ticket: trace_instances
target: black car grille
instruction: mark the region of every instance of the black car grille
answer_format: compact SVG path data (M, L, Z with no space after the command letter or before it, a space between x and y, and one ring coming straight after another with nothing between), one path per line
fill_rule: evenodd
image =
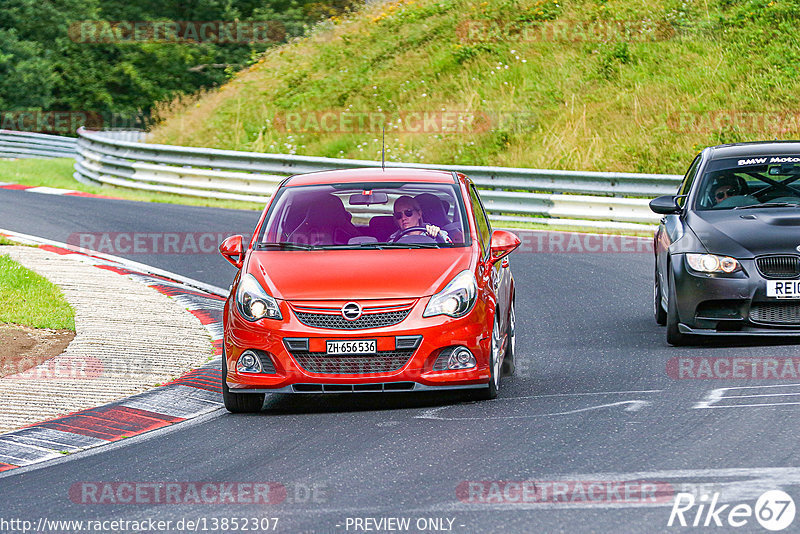
M320 313L302 312L295 309L295 313L301 323L311 327L348 330L376 328L394 325L399 323L406 318L411 309L406 310L377 313L365 313L357 319L352 321L346 319L340 314Z
M400 370L410 359L413 354L414 350L404 350L400 351L380 351L375 354L359 355L331 356L318 352L296 351L290 352L299 365L308 372L324 374L346 374L355 375L390 372Z
M766 256L757 258L756 263L759 271L765 278L784 279L791 279L800 276L800 257L792 255L776 255L774 256Z
M795 325L800 324L800 303L786 302L788 303L777 303L755 304L751 307L749 317L753 322L780 325Z

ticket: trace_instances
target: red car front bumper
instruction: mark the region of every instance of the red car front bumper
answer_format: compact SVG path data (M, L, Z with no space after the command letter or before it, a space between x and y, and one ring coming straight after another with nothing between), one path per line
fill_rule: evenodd
M407 316L399 323L390 326L352 330L313 327L302 323L287 301L279 301L283 320L263 319L252 323L241 317L232 299L226 303L224 319L224 351L227 367L227 384L230 390L242 393L287 392L407 391L433 388L444 389L486 387L490 377L489 367L494 309L480 299L466 316L457 319L446 316L421 317L429 298L417 299ZM339 358L326 355L326 341L341 340L373 340L377 341L377 355L355 358ZM434 365L442 350L457 345L467 347L477 359L477 365L471 369L435 371ZM247 348L267 353L274 367L274 373L238 373L235 364ZM398 344L407 343L414 336L422 336L415 349L398 351ZM392 370L378 371L373 369L390 366L384 358L395 358L396 364ZM306 350L296 350L299 345Z

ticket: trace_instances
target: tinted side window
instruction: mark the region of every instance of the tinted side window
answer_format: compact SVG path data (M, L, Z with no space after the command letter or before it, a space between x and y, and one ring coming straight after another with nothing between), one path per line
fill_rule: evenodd
M697 173L698 168L702 157L699 154L693 161L688 170L678 191L677 195L688 195ZM677 203L682 207L685 204L686 198L680 198Z
M483 256L490 246L491 236L491 227L474 185L470 185L470 200L475 218L479 241L481 246L481 252Z

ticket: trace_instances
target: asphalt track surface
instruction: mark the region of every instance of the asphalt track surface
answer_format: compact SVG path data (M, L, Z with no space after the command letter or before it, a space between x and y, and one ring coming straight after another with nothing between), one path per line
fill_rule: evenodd
M276 532L366 532L355 519L410 518L409 532L419 532L417 521L441 517L453 532L657 532L704 530L667 525L675 493L685 491L711 496L719 492L719 503L752 505L765 490L782 489L800 503L800 460L798 438L800 379L677 380L667 375L667 361L674 357L798 357L798 346L790 341L712 341L696 347L676 348L666 346L664 329L655 325L651 313L652 257L646 253L516 253L511 261L517 287L518 375L503 380L498 400L476 403L459 394L299 396L272 395L259 415L233 415L221 410L193 421L29 469L13 470L0 478L0 519L119 520L207 521L225 518L279 518ZM257 213L77 197L64 197L0 190L0 227L64 242L77 232L198 232L249 233L257 220ZM70 497L70 487L86 482L276 482L286 489L286 497L273 504L87 504ZM217 254L117 254L225 288L235 273ZM659 486L658 505L631 496L581 499L575 483L601 483L608 489L620 481L644 481ZM567 482L571 502L523 497L507 481L535 481L540 490L553 481ZM742 528L708 527L709 531L766 532L752 516ZM463 493L471 480L486 492ZM800 517L784 531L800 531ZM691 525L698 506L684 514ZM504 498L496 488L512 488Z

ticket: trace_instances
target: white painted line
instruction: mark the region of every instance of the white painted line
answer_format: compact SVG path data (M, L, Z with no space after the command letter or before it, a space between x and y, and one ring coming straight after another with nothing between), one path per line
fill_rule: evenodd
M728 399L749 398L770 397L798 396L800 393L775 393L771 394L766 394L744 395L732 395L725 397L726 401Z
M738 386L734 387L722 388L728 390L737 389L763 389L772 388L795 387L800 387L800 383L790 383L788 384L770 384L766 385L744 386Z
M121 406L140 409L160 414L187 419L215 410L222 405L221 394L184 386L178 386L163 390L157 389L141 395L127 399L121 402ZM207 397L202 399L201 395Z
M35 193L55 195L63 195L69 193L75 193L75 190L71 190L58 188L54 188L45 186L39 186L26 189L25 191Z
M497 398L490 402L495 403L525 399L595 396L660 393L664 390L630 390L628 391L613 391L593 392L550 394ZM531 418L551 416L566 415L621 405L630 404L624 411L637 411L651 403L643 400L630 400L607 404L603 404L590 407L562 412L557 412L545 414L537 414L521 416L493 416L492 419L512 419ZM419 419L448 420L474 420L485 419L481 417L465 418L447 418L439 416L438 412L455 406L441 406L435 408L427 409L421 414L413 417Z
M627 406L623 411L638 411L642 408L651 404L650 402L642 400L630 400L598 405L577 409L560 412L556 412L541 414L537 414L510 416L500 416L492 415L491 420L510 419L522 419L569 415L590 411L619 406ZM470 420L486 420L488 417L441 417L437 413L454 406L443 406L425 410L422 414L412 417L418 419L443 420L455 421Z
M60 453L49 450L13 442L7 442L0 440L0 462L20 466L26 465L43 461L60 456Z
M99 438L42 427L29 427L7 433L1 435L2 439L6 441L11 441L25 444L36 445L40 447L58 451L63 450L72 452L89 447L106 443L108 442Z
M756 407L788 406L793 405L800 405L800 402L789 402L785 403L770 403L748 404L725 405L709 406L705 407L705 409L712 409L733 408Z
M608 395L625 394L654 393L659 393L664 390L633 390L631 391L612 391L598 392L576 393L551 394L511 397L506 397L495 399L496 401L521 399L536 398L561 397L580 396Z
M713 389L706 395L705 399L694 404L693 409L726 408L736 408L766 406L789 405L800 404L788 402L784 403L758 404L742 404L720 405L716 405L729 399L744 398L773 397L800 395L800 393L791 392L789 393L769 393L746 395L726 395L726 392L740 390L760 390L772 388L800 387L798 383L791 384L775 384L752 386L743 386Z

